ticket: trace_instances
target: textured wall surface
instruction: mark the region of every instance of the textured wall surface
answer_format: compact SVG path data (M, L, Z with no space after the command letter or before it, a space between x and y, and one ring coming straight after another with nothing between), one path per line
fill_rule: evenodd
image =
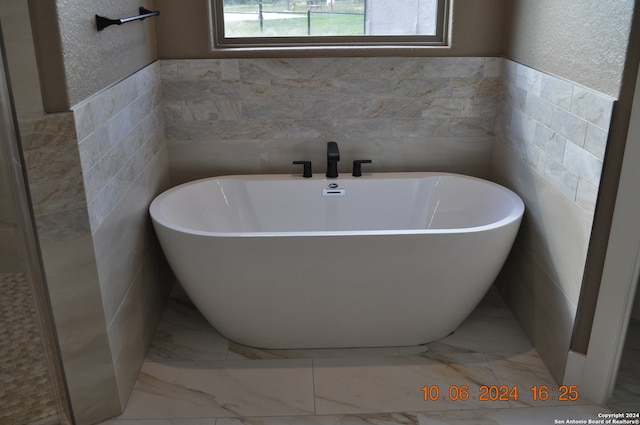
M57 0L53 2L43 2L36 0L30 0L42 84L45 97L45 109L49 112L68 110L73 106L106 87L117 82L156 60L154 20L137 21L107 28L102 31L97 31L95 20L96 14L115 19L138 15L139 5L153 10L153 1L147 0L134 3L127 0ZM51 20L51 16L57 16L58 20Z
M505 34L506 43L504 57L550 74L559 76L613 97L617 97L621 86L621 81L634 5L634 0L623 0L612 2L605 2L598 0L542 0L538 1L522 0L510 1L509 27Z

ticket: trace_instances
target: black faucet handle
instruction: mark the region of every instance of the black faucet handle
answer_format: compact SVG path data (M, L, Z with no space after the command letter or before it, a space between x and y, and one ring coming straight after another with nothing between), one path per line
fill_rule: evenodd
M299 164L303 165L303 176L304 178L308 178L312 177L312 165L311 161L293 161L294 166L295 165Z
M353 169L352 176L357 177L358 177L362 176L361 165L361 164L368 163L372 163L372 160L354 160L353 163Z

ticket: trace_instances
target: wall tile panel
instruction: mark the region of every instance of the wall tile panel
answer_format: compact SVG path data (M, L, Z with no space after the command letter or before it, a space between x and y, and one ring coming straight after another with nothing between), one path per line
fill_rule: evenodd
M581 180L593 187L598 187L606 145L609 123L613 107L613 99L607 96L505 59L503 68L504 102L498 122L505 122L504 126L498 127L501 142L520 153L521 159L529 164L572 201L577 203L577 181ZM581 192L579 205L588 208L588 212L593 213L596 191L586 190ZM540 151L530 146L535 145Z
M131 159L137 156L137 152L147 150L147 144L158 138L164 138L164 121L157 119L159 111L162 109L161 74L159 62L146 67L115 85L108 88L75 107L74 112L76 131L80 137L79 146L92 231L94 232L127 191L144 167L141 163L134 167ZM150 126L155 124L160 128L154 129Z
M607 96L505 59L503 72L504 96L499 115L496 120L498 137L492 151L492 178L517 191L526 203L526 211L519 237L498 283L531 340L558 382L562 381L568 348L582 281L608 134L608 127L613 107L613 100Z
M370 171L436 170L478 173L486 177L490 155L486 144L494 135L495 120L501 95L500 72L501 59L497 58L319 58L164 60L161 66L164 97L164 114L170 147L172 173L176 184L192 178L234 172L236 163L238 172L297 172L290 160L313 160L315 172L323 171L326 141L337 140L343 153L358 148L344 156L339 166L349 172L351 157L368 154L373 161ZM257 158L239 157L236 150L224 148L235 141L250 149L243 150L245 155L257 155ZM476 141L487 154L478 156L476 150L464 151L460 146L472 146ZM428 155L432 156L421 160L413 154ZM426 148L415 150L417 144L425 144ZM411 154L403 154L405 147Z

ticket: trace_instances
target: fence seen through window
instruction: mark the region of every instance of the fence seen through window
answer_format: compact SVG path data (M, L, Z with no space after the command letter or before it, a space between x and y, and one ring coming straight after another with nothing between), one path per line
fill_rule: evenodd
M436 34L438 7L438 0L223 0L224 20L224 38L271 37L291 37L312 36L325 37L344 36L419 35L432 36Z

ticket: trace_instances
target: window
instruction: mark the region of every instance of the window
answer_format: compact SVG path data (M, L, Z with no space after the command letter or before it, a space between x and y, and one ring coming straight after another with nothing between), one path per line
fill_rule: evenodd
M213 21L214 48L264 47L355 46L447 46L449 0L211 0Z

